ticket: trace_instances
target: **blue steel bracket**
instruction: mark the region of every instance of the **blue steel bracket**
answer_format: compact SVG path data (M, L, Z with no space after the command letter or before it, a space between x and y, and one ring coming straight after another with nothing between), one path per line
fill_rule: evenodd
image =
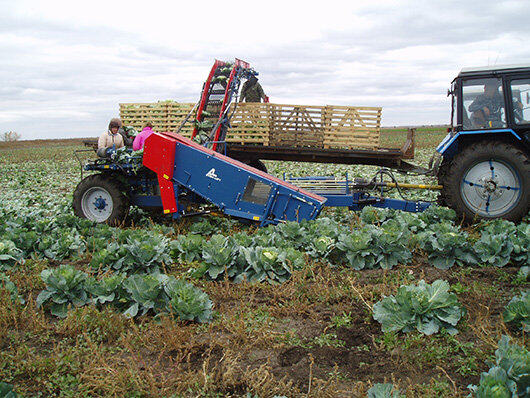
M327 199L325 206L336 207L348 207L350 210L357 211L367 206L371 206L381 208L387 208L411 212L421 212L428 208L431 204L430 202L412 201L398 199L386 198L371 196L361 192L357 192L349 195L339 194L319 194Z
M371 206L381 208L386 208L410 212L422 212L428 208L432 204L428 202L415 201L411 201L396 199L384 198L380 198L370 197L366 202L362 203L362 202L350 207L350 210L360 210L366 206ZM370 198L374 200L373 202L370 202Z

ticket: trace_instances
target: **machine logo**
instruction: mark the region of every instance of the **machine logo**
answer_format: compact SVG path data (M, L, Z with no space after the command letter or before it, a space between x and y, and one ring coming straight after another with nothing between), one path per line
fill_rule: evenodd
M206 173L206 177L208 177L217 181L221 181L221 180L217 175L215 169L216 168L213 168Z

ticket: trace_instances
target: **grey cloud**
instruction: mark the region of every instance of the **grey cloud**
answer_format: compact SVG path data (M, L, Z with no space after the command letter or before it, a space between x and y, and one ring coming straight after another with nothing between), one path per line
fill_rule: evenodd
M80 27L73 23L56 23L27 19L14 19L8 15L0 16L0 38L13 37L32 39L25 44L0 40L0 54L8 54L0 65L0 131L17 130L26 138L77 136L94 136L106 125L108 118L116 116L119 102L147 102L169 99L195 103L199 96L202 83L214 59L232 59L235 55L249 61L260 73L260 81L272 101L308 104L329 104L383 106L383 123L388 124L419 124L448 122L450 109L444 91L463 65L463 59L478 49L487 49L489 42L515 43L503 47L501 59L530 60L530 50L523 42L530 32L521 3L485 1L480 3L480 13L472 3L452 2L401 2L384 7L374 3L362 7L355 17L356 23L322 31L322 39L298 42L271 43L257 47L240 45L236 36L223 46L204 42L194 51L182 50L176 40L168 40L162 44L145 41L139 33L129 33L103 27ZM49 56L50 50L57 52L57 57Z

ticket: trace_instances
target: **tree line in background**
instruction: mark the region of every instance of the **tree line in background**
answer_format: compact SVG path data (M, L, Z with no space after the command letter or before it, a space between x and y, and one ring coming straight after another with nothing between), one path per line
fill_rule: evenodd
M21 138L21 134L13 131L9 131L4 133L0 136L0 140L6 142L12 142L17 141Z

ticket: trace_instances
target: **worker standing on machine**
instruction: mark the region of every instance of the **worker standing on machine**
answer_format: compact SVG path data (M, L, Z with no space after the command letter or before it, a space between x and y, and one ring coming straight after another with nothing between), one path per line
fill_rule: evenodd
M265 94L256 76L251 76L243 85L241 92L240 102L246 101L247 102L260 102L263 98L263 102L268 102L268 98Z
M98 149L97 154L101 157L108 157L111 152L119 148L124 147L124 141L122 135L118 133L120 128L122 125L122 121L118 118L112 118L109 124L108 131L101 134L98 140Z

